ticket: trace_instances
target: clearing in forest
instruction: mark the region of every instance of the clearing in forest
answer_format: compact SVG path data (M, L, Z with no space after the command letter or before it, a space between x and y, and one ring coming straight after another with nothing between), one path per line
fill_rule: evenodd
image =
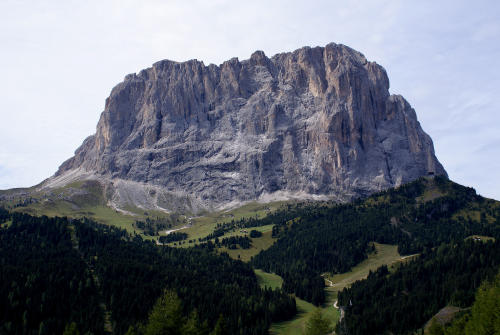
M394 266L401 262L415 256L402 256L398 253L396 245L389 245L374 243L375 248L375 252L369 254L367 259L351 269L351 271L345 273L333 275L324 274L327 295L326 302L321 308L324 317L332 321L330 324L333 329L340 317L340 311L334 305L337 299L337 293L344 288L349 286L357 280L361 280L367 277L370 270L373 271L383 265ZM315 308L313 304L296 297L297 309L297 315L292 320L271 324L270 333L274 335L300 335L304 333L306 322ZM260 285L274 288L281 287L283 281L281 277L275 274L267 273L261 270L254 270L259 280Z

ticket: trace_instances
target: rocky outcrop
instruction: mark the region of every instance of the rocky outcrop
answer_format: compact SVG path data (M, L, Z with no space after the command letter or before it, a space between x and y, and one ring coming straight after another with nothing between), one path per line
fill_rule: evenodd
M62 164L55 176L46 181L46 187L77 178L95 178L107 183L107 196L117 203L133 202L138 193L143 200L140 205L172 209L211 210L222 206L251 200L296 197L314 198L320 196L344 200L408 182L429 173L447 174L435 156L431 138L423 131L411 106L403 97L389 94L389 80L383 67L367 60L361 53L343 45L330 44L325 47L303 48L290 53L282 53L269 58L261 51L254 52L248 60L240 61L234 58L218 66L194 60L181 63L166 60L155 63L152 67L130 75L113 89L98 123L96 134L87 138L72 158Z

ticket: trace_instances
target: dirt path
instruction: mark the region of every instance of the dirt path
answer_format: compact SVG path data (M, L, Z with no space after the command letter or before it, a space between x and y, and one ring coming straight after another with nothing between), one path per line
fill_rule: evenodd
M400 260L406 260L404 259L415 257L421 255L419 254L411 254L413 255L402 256Z
M334 285L332 281L325 277L323 278L328 282L328 286L333 287Z
M188 223L185 225L179 228L169 230L165 230L164 233L166 235L168 235L173 232L185 229L190 228L193 226L192 219L193 221L193 217L190 217L186 220L188 220Z
M165 233L163 234L168 235L173 232L185 229L190 228L193 226L189 224L184 226L183 226L179 228L175 229L167 230L163 232Z
M176 229L167 230L163 232L166 235L164 236L168 235L173 232L189 228L193 227L192 226L192 224L190 223L186 225ZM156 239L155 241L156 245L164 245L163 243L159 242L159 239ZM161 236L163 236L162 234Z

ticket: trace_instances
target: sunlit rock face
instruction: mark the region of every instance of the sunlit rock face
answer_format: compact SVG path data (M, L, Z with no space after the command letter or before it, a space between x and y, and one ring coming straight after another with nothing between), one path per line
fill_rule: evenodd
M153 205L168 209L210 210L255 199L318 198L333 198L341 201L408 182L429 173L447 174L435 156L431 138L423 131L411 106L403 97L389 94L389 80L383 67L367 60L361 53L343 45L330 44L325 47L303 48L290 53L282 53L269 58L261 51L255 52L248 60L240 61L234 58L218 66L194 60L181 63L166 60L155 63L152 67L128 76L112 90L97 126L96 134L87 138L72 158L62 164L50 183L85 176L99 179L108 185L107 196L118 203L133 202L139 192L144 206Z

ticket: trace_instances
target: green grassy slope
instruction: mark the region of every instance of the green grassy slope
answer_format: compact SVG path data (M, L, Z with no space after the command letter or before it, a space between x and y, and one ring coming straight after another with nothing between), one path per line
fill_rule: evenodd
M87 217L104 224L120 227L132 233L137 233L148 239L155 238L143 234L141 230L134 226L135 221L143 221L149 218L168 218L170 214L160 211L143 209L131 206L127 206L124 210L117 210L108 206L102 185L96 181L79 181L49 191L37 192L36 188L16 189L0 191L0 195L5 196L4 200L0 200L0 205L13 211L26 213L32 215L55 217L55 216L77 218ZM276 202L264 204L256 202L252 202L233 209L210 213L205 213L201 216L190 219L191 227L183 231L189 234L189 239L196 240L204 237L213 232L217 223L222 223L245 218L261 218L281 207L286 202ZM246 260L269 246L271 242L269 233L261 240L256 242L253 250L242 253L241 257ZM181 228L182 224L168 229ZM264 233L272 229L262 228Z
M30 191L30 196L22 195L2 201L1 205L15 212L20 212L38 216L45 215L49 217L64 216L75 218L87 217L102 223L119 227L125 229L130 232L141 232L132 225L137 220L142 220L149 216L164 216L167 214L157 211L150 211L146 213L144 211L137 208L128 215L113 209L107 206L104 196L104 191L100 183L96 181L81 181L72 183L60 188L54 189L49 192L36 192L34 188L22 191ZM7 190L3 194L9 194ZM16 194L12 190L11 194Z
M374 243L376 251L370 254L367 259L353 268L348 272L331 276L332 275L324 274L327 294L327 302L321 308L324 317L331 321L332 329L340 318L340 312L333 306L337 298L337 292L349 286L356 281L366 278L370 270L374 271L379 267L383 265L396 265L408 258L400 255L397 251L397 246ZM296 299L298 314L294 319L283 322L273 324L271 328L271 333L276 335L295 334L299 335L304 333L306 322L316 307L310 303L299 298ZM274 287L281 287L283 280L280 276L262 271L263 270L255 270L261 286Z
M219 249L220 252L227 252L231 258L235 259L239 259L245 262L250 261L251 257L257 255L260 251L265 250L271 246L276 240L271 236L272 230L272 225L265 225L267 226L255 227L246 229L247 231L254 230L260 231L263 233L261 237L255 238L251 238L252 244L249 249L229 249L224 247ZM225 234L224 237L239 236L248 236L248 234L244 234L237 231L231 233Z
M255 270L261 286L282 287L283 279L294 285L308 279L318 278L321 284L324 278L326 286L324 290L326 299L319 301L323 315L331 321L332 327L338 320L341 313L333 306L337 298L338 292L368 277L369 272L387 264L392 273L399 263L413 258L416 253L435 249L452 238L492 240L499 234L500 203L494 200L482 198L471 189L467 189L448 180L437 178L424 178L399 188L389 190L351 204L335 206L330 203L318 203L286 207L286 202L263 204L254 202L235 209L212 213L206 213L202 216L186 218L189 227L181 231L189 235L182 247L191 247L213 232L222 224L246 218L257 218L266 225L244 228L247 233L238 228L226 231L222 237L247 236L250 230L255 229L263 233L261 237L252 239L252 245L249 249L217 247L216 251L247 262L259 254L270 260L272 255L275 262L267 268L280 273L279 267L287 261L290 266L283 270L282 277L259 270ZM166 213L144 210L137 208L126 208L128 214L107 207L103 195L104 190L94 183L78 182L53 191L50 197L36 199L20 205L14 201L8 204L12 210L38 215L80 217L89 217L99 222L124 228L131 232L140 232L134 225L135 221L155 216L168 217ZM272 324L271 334L302 334L306 322L315 307L307 301L296 298L298 313L293 320ZM296 215L285 220L281 217L270 215L282 211ZM345 264L328 264L329 260L345 257ZM349 260L349 255L357 252L362 256ZM403 257L398 253L397 243L407 256ZM297 272L293 264L299 264L303 272ZM286 279L287 273L295 274L297 278ZM277 237L272 237L273 228L278 228ZM286 291L298 293L297 286ZM328 253L324 251L338 246L337 250ZM355 225L359 225L358 230L347 231ZM261 218L273 219L271 225ZM370 252L368 246L373 246L376 252ZM323 293L321 285L313 286ZM252 264L260 267L254 260Z
M228 210L204 214L204 215L192 218L193 226L183 231L187 233L190 239L195 239L202 238L213 232L218 223L223 223L230 222L233 220L237 221L243 218L262 218L279 209L288 202L274 202L265 204L256 202L252 202L244 205L244 206L230 210Z
M279 239L269 248L254 257L253 262L254 266L270 272L275 272L283 277L285 289L315 304L321 304L325 299L324 292L318 287L322 280L319 276L328 273L344 273L366 259L370 241L399 246L397 250L406 256L421 253L424 249L433 248L453 240L460 240L472 235L494 236L499 233L497 224L500 214L497 202L479 196L473 189L464 187L441 177L422 178L414 182L376 194L366 199L360 199L348 204L329 207L318 205L293 208L298 219L295 225L285 225L283 220L276 221L274 230Z
M405 260L411 259L414 256L401 256L397 250L397 245L389 245L377 243L374 242L375 252L369 254L366 259L354 267L348 272L333 275L329 274L324 274L325 281L328 286L327 290L333 294L338 292L354 283L355 281L365 279L368 275L370 271L374 271L382 265L389 265L387 266L396 265Z
M279 335L299 335L303 334L307 320L316 307L308 302L296 297L297 314L293 319L286 321L272 324L270 330L270 334ZM268 273L256 268L255 272L262 287L281 288L283 281L281 277L275 274ZM323 316L329 320L330 320L332 329L339 319L340 313L333 306L333 301L321 307Z

